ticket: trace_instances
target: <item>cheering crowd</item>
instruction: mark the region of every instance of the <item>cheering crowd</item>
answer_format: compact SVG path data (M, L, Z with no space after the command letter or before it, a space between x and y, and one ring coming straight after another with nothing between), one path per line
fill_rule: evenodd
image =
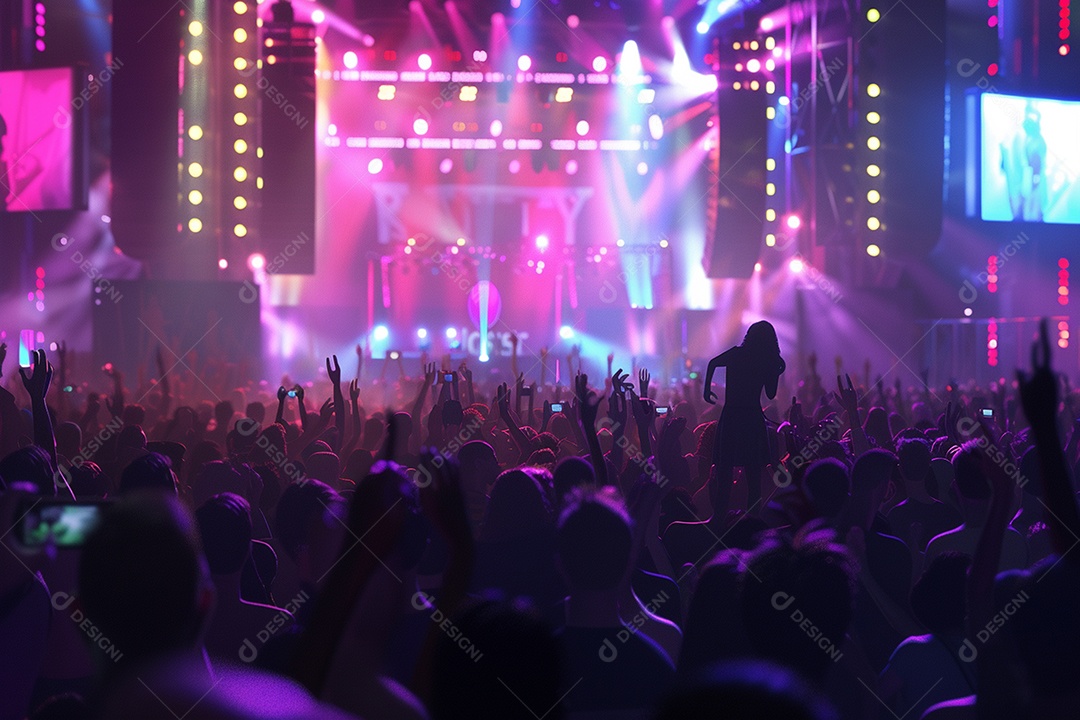
M346 380L335 356L310 384L285 379L274 394L256 380L207 366L186 379L162 361L132 388L108 365L106 393L94 392L97 378L70 385L67 348L34 352L31 366L8 374L0 352L0 720L110 718L667 719L686 718L1080 718L1080 620L1074 608L1080 587L1080 524L1074 480L1080 455L1080 393L1052 371L1045 326L1033 349L1031 371L988 387L953 381L945 389L841 372L828 390L812 357L789 368L768 322L751 325L743 342L712 359L703 378L654 384L647 369L608 369L601 383L570 363L571 388L518 373L517 356L506 383L476 381L467 363L424 362L420 377L362 381L363 352L354 379Z

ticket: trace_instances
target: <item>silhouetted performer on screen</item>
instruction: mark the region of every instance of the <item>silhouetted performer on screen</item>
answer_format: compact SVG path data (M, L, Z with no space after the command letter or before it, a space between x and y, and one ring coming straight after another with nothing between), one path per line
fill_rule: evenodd
M785 371L787 365L781 357L775 330L768 321L760 321L749 326L741 345L732 348L709 361L704 386L704 399L714 405L717 397L711 390L712 377L717 368L726 367L725 400L714 442L713 457L717 480L722 486L732 484L734 467L743 467L748 489L748 509L752 509L760 498L761 472L769 461L767 428L760 400L762 388L770 400L776 396L779 375Z
M1047 189L1045 181L1047 153L1047 144L1041 132L1041 113L1030 100L1025 106L1024 118L1009 148L1002 144L1002 167L1005 172L1011 210L1015 221L1043 222L1047 200Z

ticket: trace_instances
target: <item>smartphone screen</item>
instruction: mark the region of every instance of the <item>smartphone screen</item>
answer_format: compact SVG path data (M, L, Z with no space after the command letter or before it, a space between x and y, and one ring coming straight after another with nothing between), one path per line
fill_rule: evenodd
M656 409L657 416L663 416L667 414L670 410L670 408L666 406L658 406Z
M452 383L453 381L454 375L451 373L445 373L443 376L443 382L446 383Z
M562 412L563 410L563 403L551 403L551 410L553 413Z
M63 501L41 501L28 510L20 521L20 526L18 536L25 547L37 547L46 544L50 539L58 547L81 547L89 534L97 525L105 505L102 501L87 502Z
M988 418L992 418L994 414L993 409L989 408L982 408L981 411L982 416Z

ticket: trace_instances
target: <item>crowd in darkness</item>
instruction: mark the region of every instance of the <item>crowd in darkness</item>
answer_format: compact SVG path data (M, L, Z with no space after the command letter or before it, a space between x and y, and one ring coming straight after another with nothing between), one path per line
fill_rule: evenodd
M786 364L771 324L752 324L741 344L716 356L702 378L655 384L644 367L589 378L574 355L566 389L518 372L517 345L507 383L475 380L467 363L423 361L418 376L362 381L363 352L351 381L333 356L303 385L284 378L277 391L209 359L187 375L156 358L132 387L109 365L104 377L75 379L67 348L34 352L31 365L10 373L0 344L0 710L0 720L367 718L373 720L741 719L1080 718L1080 616L1075 609L1080 583L1080 523L1074 479L1080 459L1080 392L1052 370L1045 324L1032 350L1032 368L984 388L972 382L889 384L865 371L823 381L814 356Z

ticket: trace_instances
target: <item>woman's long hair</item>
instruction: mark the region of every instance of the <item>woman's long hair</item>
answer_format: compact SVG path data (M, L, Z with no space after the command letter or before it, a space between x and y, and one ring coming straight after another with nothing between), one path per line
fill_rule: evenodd
M743 339L741 346L760 356L774 355L779 357L780 353L777 335L773 326L767 321L762 320L750 325Z

